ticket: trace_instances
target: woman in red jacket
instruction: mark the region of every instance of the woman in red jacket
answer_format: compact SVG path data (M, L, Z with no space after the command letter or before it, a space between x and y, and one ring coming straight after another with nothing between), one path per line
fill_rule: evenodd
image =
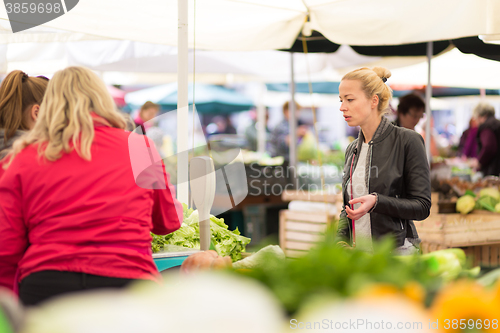
M157 280L160 276L151 256L150 231L156 234L168 234L178 229L182 221L182 207L177 200L162 161L148 137L125 131L126 121L118 112L103 82L90 70L80 67L70 67L56 73L50 82L34 130L15 144L3 176L0 181L0 286L17 289L24 304L33 305L58 294L87 289L105 287L120 287L136 279Z

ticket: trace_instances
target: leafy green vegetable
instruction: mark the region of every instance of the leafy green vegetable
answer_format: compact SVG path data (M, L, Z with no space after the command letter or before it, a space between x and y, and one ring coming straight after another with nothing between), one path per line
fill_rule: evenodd
M495 207L498 202L494 197L488 196L481 196L477 201L478 206L479 204L480 209L489 210L487 211L495 212Z
M487 210L493 212L497 212L496 207L496 206L500 201L500 193L497 188L493 188L489 187L491 188L482 188L479 194L479 198L476 202L475 208L478 209Z
M199 227L199 216L197 210L189 209L183 204L184 221L180 229L166 236L160 236L152 234L153 237L152 248L153 253L158 252L163 248L164 244L169 244L191 248L200 248ZM241 236L238 229L232 231L228 230L228 226L224 222L224 220L211 215L210 218L211 240L215 249L220 256L231 256L233 262L242 258L241 253L245 251L246 245L250 242L250 238Z
M290 313L295 313L302 304L306 304L311 298L326 294L333 294L343 298L355 295L372 283L388 283L402 289L411 281L415 281L422 285L431 294L439 288L443 280L438 274L429 274L435 269L436 259L428 260L422 260L421 256L411 256L402 261L391 254L393 247L393 240L386 240L380 243L374 242L374 254L369 254L361 251L341 249L327 234L327 241L319 244L302 257L294 260L275 260L272 265L259 265L249 270L237 270L236 273L248 276L261 282L273 292ZM456 256L451 254L457 262Z
M491 197L497 202L499 202L500 200L500 191L496 188L490 187L488 188L484 188L480 190L479 197L482 197L487 196Z
M191 214L195 211L191 208L189 208L186 204L182 203L183 209L184 222Z
M307 132L302 139L301 143L297 147L297 157L299 161L309 161L318 159L318 151L316 141L314 136L311 132Z
M476 198L476 194L472 191L470 190L466 190L464 195L468 195L473 197Z
M442 277L446 281L450 281L458 277L462 270L462 263L465 264L465 254L463 250L459 249L452 249L448 250L444 250L436 251L425 254L421 257L423 261L430 260L435 260L437 263L436 270L430 274Z
M496 269L491 271L487 273L478 279L477 280L478 283L484 286L489 287L490 287L496 284L500 279L500 267Z
M458 199L456 205L456 209L459 213L463 214L467 214L472 211L475 207L476 203L474 197L471 196L467 194Z
M272 268L275 261L281 261L285 260L285 255L282 249L277 245L268 245L257 252L242 260L233 263L233 269L251 269L259 267L267 267Z

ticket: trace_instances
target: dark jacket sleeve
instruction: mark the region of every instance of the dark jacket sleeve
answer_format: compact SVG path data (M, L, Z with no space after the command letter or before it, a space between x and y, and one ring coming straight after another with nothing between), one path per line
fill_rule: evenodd
M481 132L479 138L481 142L482 148L478 155L478 162L482 165L487 165L493 158L498 152L497 147L497 140L495 135L493 131L488 128L484 128Z
M405 158L403 178L404 176L405 198L399 198L378 194L378 202L374 210L377 213L408 220L422 220L428 217L430 213L431 201L430 172L423 139L418 133L412 131L408 131L404 134L408 136L405 145Z

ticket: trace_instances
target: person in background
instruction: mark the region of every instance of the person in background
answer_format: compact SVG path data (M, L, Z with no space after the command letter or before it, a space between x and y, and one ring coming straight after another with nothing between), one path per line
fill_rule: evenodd
M340 110L349 126L357 126L361 128L359 135L346 149L342 188L344 207L340 215L338 235L341 240L338 245L347 247L355 246L362 251L373 252L372 240L389 235L395 239L395 254L406 255L418 252L419 239L413 220L422 220L429 216L431 204L430 172L422 137L415 131L392 125L384 115L387 111L392 92L385 82L392 74L387 68L376 67L372 69L362 68L346 73L339 86Z
M122 287L135 280L160 280L160 275L153 261L151 250L151 232L162 236L179 229L183 219L182 206L175 198L175 192L153 143L145 136L125 131L126 120L117 110L105 85L94 72L82 67L69 67L56 73L49 84L34 128L14 144L12 152L6 156L5 173L0 181L0 286L17 291L24 305L36 305L56 295L97 288Z
M478 128L477 132L478 152L477 161L478 165L476 167L482 172L484 176L492 175L496 176L500 176L500 157L499 153L500 143L500 121L495 118L495 110L493 106L487 103L481 102L474 108L473 117L477 120Z
M228 116L230 115L225 115L224 117L226 124L226 125L225 129L224 134L237 134L236 128L233 125L230 117Z
M289 121L289 103L288 101L283 104L283 113L284 119L275 127L271 133L270 138L270 152L272 157L283 156L286 161L289 161L290 134ZM296 132L297 138L299 142L304 136L308 130L307 126L298 121L298 126ZM296 104L296 111L297 116L301 108L300 105Z
M145 125L143 124L151 120L155 117L156 117L159 112L160 108L160 106L150 101L148 101L142 105L137 116L134 120L136 127Z
M469 123L469 128L464 131L460 139L457 151L457 156L460 156L464 158L477 158L477 137L478 125L476 119L472 117Z
M257 118L257 110L253 110L251 115L252 119L252 123L245 129L245 137L247 141L248 147L249 150L253 151L257 151L258 147ZM269 136L270 132L269 128L267 124L269 117L268 107L265 108L266 111L265 115L266 123L265 127L266 135L266 143Z
M421 97L415 94L408 94L399 98L399 103L397 109L397 117L393 124L402 127L414 130L416 125L425 114L425 103Z
M27 131L33 128L35 124L48 82L48 79L44 77L31 77L19 70L15 70L8 74L0 86L0 159L4 157L14 141Z

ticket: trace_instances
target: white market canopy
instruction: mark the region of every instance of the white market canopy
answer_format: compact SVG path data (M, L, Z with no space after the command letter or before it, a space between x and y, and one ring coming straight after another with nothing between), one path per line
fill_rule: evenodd
M221 84L245 81L283 82L289 80L290 54L268 50L290 47L303 28L308 12L310 17L309 28L317 30L334 42L341 44L370 45L412 43L500 32L500 5L499 0L429 0L411 1L389 0L303 0L197 0L196 5L196 21L193 20L194 0L187 0L189 7L189 44L193 46L193 28L196 24L196 81ZM4 6L0 6L0 74L21 68L30 74L49 74L70 65L82 65L100 72L107 83L127 84L144 83L154 84L171 82L177 79L177 0L86 0L81 2L68 13L41 26L13 34L10 30ZM393 70L392 82L418 84L425 83L425 57L373 57L360 55L346 45L333 54L309 54L307 57L313 81L338 81L344 72L356 67L381 65ZM444 85L439 77L449 77L454 86L486 88L491 87L494 62L455 52L453 69L447 60L433 66L433 79L436 84ZM295 54L295 81L307 81L305 56ZM472 78L460 70L469 61L482 64L483 71L475 71ZM413 71L404 71L397 68L414 65ZM192 51L187 60L192 72ZM230 50L255 50L234 52Z
M500 2L496 0L421 0L417 1L383 0L225 0L196 1L196 20L194 20L194 0L189 0L189 47L193 46L193 27L196 26L196 49L244 51L255 50L285 49L291 46L309 18L308 29L316 30L335 43L353 45L390 45L452 39L461 37L494 34L500 33ZM80 2L68 13L44 24L43 26L83 34L79 36L49 34L29 35L22 32L0 38L0 42L12 42L17 40L44 41L54 38L61 40L75 38L100 38L121 39L177 46L178 18L177 0L86 0ZM0 19L9 20L4 5L0 7Z
M486 59L470 54L463 54L457 48L435 58L432 62L431 81L434 86L457 87L495 89L500 89L500 62ZM427 63L421 63L391 70L392 73L391 82L401 84L414 84L427 85Z

